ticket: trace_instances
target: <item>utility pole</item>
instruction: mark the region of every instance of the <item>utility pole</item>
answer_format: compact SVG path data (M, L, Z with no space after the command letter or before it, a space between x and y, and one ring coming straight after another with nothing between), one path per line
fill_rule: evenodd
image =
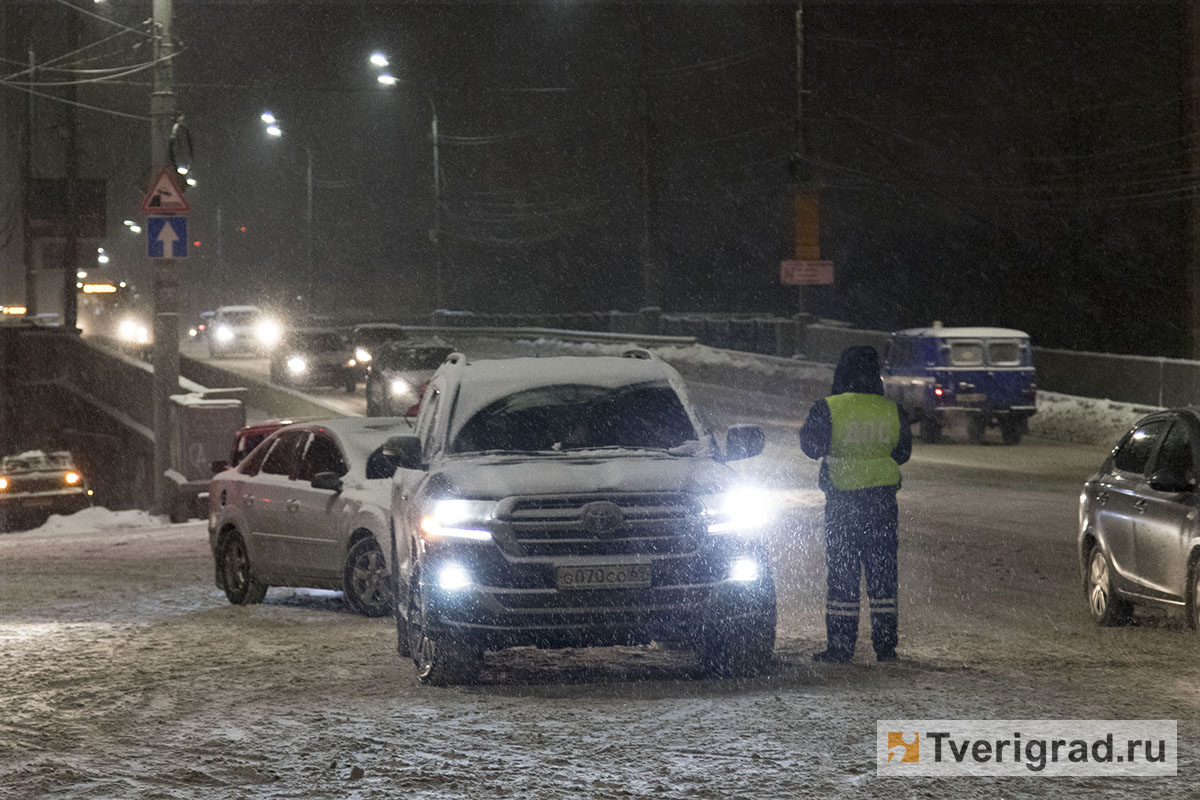
M444 268L445 260L442 236L442 208L441 173L439 151L439 126L437 108L432 94L425 92L426 98L430 106L434 205L433 226L429 233L435 252L435 308L439 309L444 307Z
M802 204L806 195L806 189L809 181L804 124L804 104L805 94L803 0L797 0L795 15L795 56L796 60L795 81L796 86L795 161L792 192L793 198L793 215L795 259L806 259L810 254L800 252L801 244L798 231ZM797 286L797 313L805 314L805 291L803 286Z
M153 356L154 378L154 513L165 514L170 510L172 485L165 475L170 466L170 441L169 428L171 405L170 396L179 390L179 321L178 274L174 259L166 258L154 261L154 331ZM173 169L169 155L169 142L176 115L172 60L173 44L171 36L172 0L153 0L152 11L155 62L151 100L151 175L157 175L164 169Z
M643 289L642 306L647 307L660 307L664 282L655 247L655 238L653 234L653 219L656 209L650 162L653 131L648 72L649 60L649 28L647 24L645 3L635 3L639 39L638 80L638 107L640 122L640 160L639 179L641 200L640 204L641 216L640 257L642 269Z
M34 240L31 215L29 204L33 193L32 183L35 170L34 153L32 145L35 128L35 95L30 91L26 96L25 128L22 145L22 182L24 195L22 199L23 219L23 257L25 268L25 299L26 313L31 316L37 313L37 272L34 267ZM37 78L35 55L31 44L28 49L29 77L30 82L36 82Z
M1193 138L1200 130L1200 104L1195 93L1200 89L1200 12L1194 2L1180 2L1184 26L1181 86L1182 107L1181 122L1183 142L1194 142ZM1183 224L1185 248L1184 252L1187 293L1187 323L1188 339L1186 344L1189 358L1200 360L1200 202L1192 194L1185 199ZM1200 155L1194 146L1185 147L1185 166L1192 179L1200 172Z
M76 84L72 83L66 87L66 103L64 108L66 131L66 192L66 227L61 280L62 304L62 327L74 330L77 322L77 272L79 268L78 245L80 219L78 135L78 127L74 103L77 98ZM67 18L69 48L74 53L80 46L80 33L79 14L72 10Z
M314 175L313 152L311 146L305 146L307 161L306 170L306 239L307 295L305 305L311 314L315 309L315 276L313 256L313 225L314 221L313 198L313 179Z

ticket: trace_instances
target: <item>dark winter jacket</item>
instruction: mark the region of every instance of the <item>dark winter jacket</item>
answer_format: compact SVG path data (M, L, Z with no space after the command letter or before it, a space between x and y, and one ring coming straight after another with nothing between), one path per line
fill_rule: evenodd
M865 346L847 347L842 353L836 368L830 395L849 393L884 395L877 352L873 347ZM828 403L823 399L813 405L800 432L800 443L805 454L814 459L824 459L829 453L832 435L832 419ZM912 439L910 422L904 410L898 407L900 438L891 455L898 465L906 463L911 455ZM827 466L822 462L819 478L819 487L826 492L834 490L829 480Z

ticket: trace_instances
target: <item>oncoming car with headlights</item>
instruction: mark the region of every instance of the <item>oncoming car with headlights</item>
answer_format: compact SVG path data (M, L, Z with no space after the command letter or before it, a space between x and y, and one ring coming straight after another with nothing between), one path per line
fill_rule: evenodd
M758 535L768 519L763 494L740 484L726 462L758 455L764 443L758 426L731 426L721 449L690 402L680 374L645 351L633 350L624 357L525 358L471 363L454 353L436 373L425 394L414 433L389 440L387 453L399 465L393 480L391 558L399 651L412 657L419 681L438 684L470 681L481 667L483 651L530 644L546 648L667 642L693 647L705 673L726 676L757 674L771 661L777 613L772 572Z
M301 328L290 330L271 354L270 367L270 378L273 384L288 386L331 386L344 387L348 393L356 390L359 371L358 362L354 357L352 344L345 333L332 328Z
M91 505L92 490L88 487L82 471L77 467L69 451L44 452L37 449L0 459L0 531L33 526L42 522L52 513L66 514L81 510Z
M436 370L453 351L449 345L439 341L419 342L393 342L378 348L368 370L366 384L367 416L415 415L425 387Z
M244 305L240 306L223 306L217 309L209 326L207 339L210 356L216 358L231 355L262 355L272 350L279 342L282 336L282 329L279 324L268 316L257 306Z

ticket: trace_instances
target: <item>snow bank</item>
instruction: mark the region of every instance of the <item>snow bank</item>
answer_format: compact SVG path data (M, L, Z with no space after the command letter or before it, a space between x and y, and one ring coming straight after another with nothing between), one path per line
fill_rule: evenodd
M42 535L49 534L62 535L96 531L117 531L142 528L165 527L169 524L167 517L154 516L143 510L135 509L114 511L101 507L90 507L68 515L52 514L42 526L21 533Z
M1029 421L1029 434L1035 437L1086 444L1113 444L1142 417L1159 409L1155 407L1130 404L1103 399L1087 398L1038 390L1038 412Z

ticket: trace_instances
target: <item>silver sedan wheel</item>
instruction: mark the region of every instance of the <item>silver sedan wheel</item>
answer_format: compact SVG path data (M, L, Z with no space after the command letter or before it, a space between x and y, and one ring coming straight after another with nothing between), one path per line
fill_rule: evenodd
M383 616L391 610L392 594L390 576L383 554L374 539L367 538L356 543L348 555L344 578L344 589L349 603L357 611L367 616Z
M1106 557L1100 549L1096 548L1093 552L1089 570L1088 590L1089 606L1094 619L1103 620L1106 616L1111 602L1109 570Z

